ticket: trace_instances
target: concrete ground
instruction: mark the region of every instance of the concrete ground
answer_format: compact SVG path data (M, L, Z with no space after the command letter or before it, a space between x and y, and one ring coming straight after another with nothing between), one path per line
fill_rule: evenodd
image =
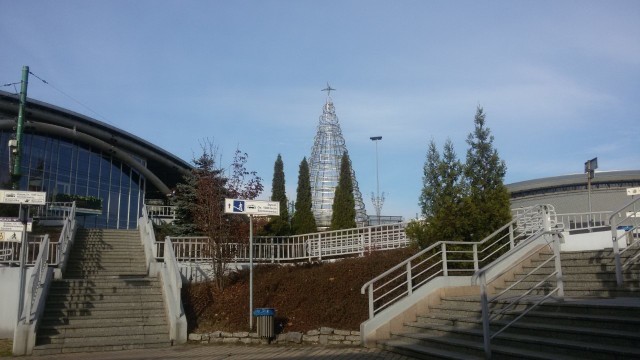
M311 346L300 347L296 346L258 345L196 345L188 344L166 348L130 350L107 352L64 354L30 357L35 360L53 359L60 360L79 360L83 359L98 360L140 360L147 359L159 360L180 359L209 360L228 359L233 360L256 359L292 359L327 360L343 360L350 359L363 360L367 359L378 360L407 360L412 358L376 349L370 349L362 347L333 347Z

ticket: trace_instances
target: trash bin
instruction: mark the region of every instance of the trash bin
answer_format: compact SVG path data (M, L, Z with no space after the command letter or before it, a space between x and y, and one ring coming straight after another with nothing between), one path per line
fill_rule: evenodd
M270 339L274 338L274 327L275 309L271 308L258 308L253 310L253 314L257 319L257 331L258 337L263 338Z

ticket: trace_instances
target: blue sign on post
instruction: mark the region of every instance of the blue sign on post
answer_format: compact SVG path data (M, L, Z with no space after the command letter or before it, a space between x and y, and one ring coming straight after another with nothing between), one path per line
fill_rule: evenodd
M243 213L245 208L245 202L241 200L233 200L233 212L236 212Z

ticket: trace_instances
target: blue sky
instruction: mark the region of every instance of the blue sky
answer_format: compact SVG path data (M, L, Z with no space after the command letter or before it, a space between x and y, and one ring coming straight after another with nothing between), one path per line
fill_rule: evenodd
M600 170L640 170L640 1L292 1L168 1L164 0L58 1L0 0L0 85L18 81L23 64L53 87L31 77L28 96L99 119L136 135L187 160L200 152L199 141L211 138L222 152L222 165L227 166L237 146L249 154L248 168L258 171L267 187L262 199L269 198L276 154L282 153L289 199L294 199L299 162L310 153L326 94L320 91L329 82L337 91L331 93L368 213L375 213L369 197L375 189L375 146L369 136L383 135L379 148L380 190L387 194L382 214L412 217L419 211L418 203L427 144L432 138L440 148L449 137L462 161L466 155L466 137L472 130L476 106L483 106L500 155L507 163L506 183L581 172L585 161L598 156Z

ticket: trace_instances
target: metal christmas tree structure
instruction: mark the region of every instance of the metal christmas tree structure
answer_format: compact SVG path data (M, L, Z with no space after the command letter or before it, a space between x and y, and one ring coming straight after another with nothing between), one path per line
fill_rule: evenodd
M338 185L342 155L347 150L330 93L333 89L327 83L327 88L322 90L327 92L327 96L319 122L309 163L312 198L312 209L318 228L323 229L328 228L331 224L332 211L335 189ZM355 176L355 172L352 165L351 172L356 211L356 223L360 226L365 226L367 219L364 203Z

